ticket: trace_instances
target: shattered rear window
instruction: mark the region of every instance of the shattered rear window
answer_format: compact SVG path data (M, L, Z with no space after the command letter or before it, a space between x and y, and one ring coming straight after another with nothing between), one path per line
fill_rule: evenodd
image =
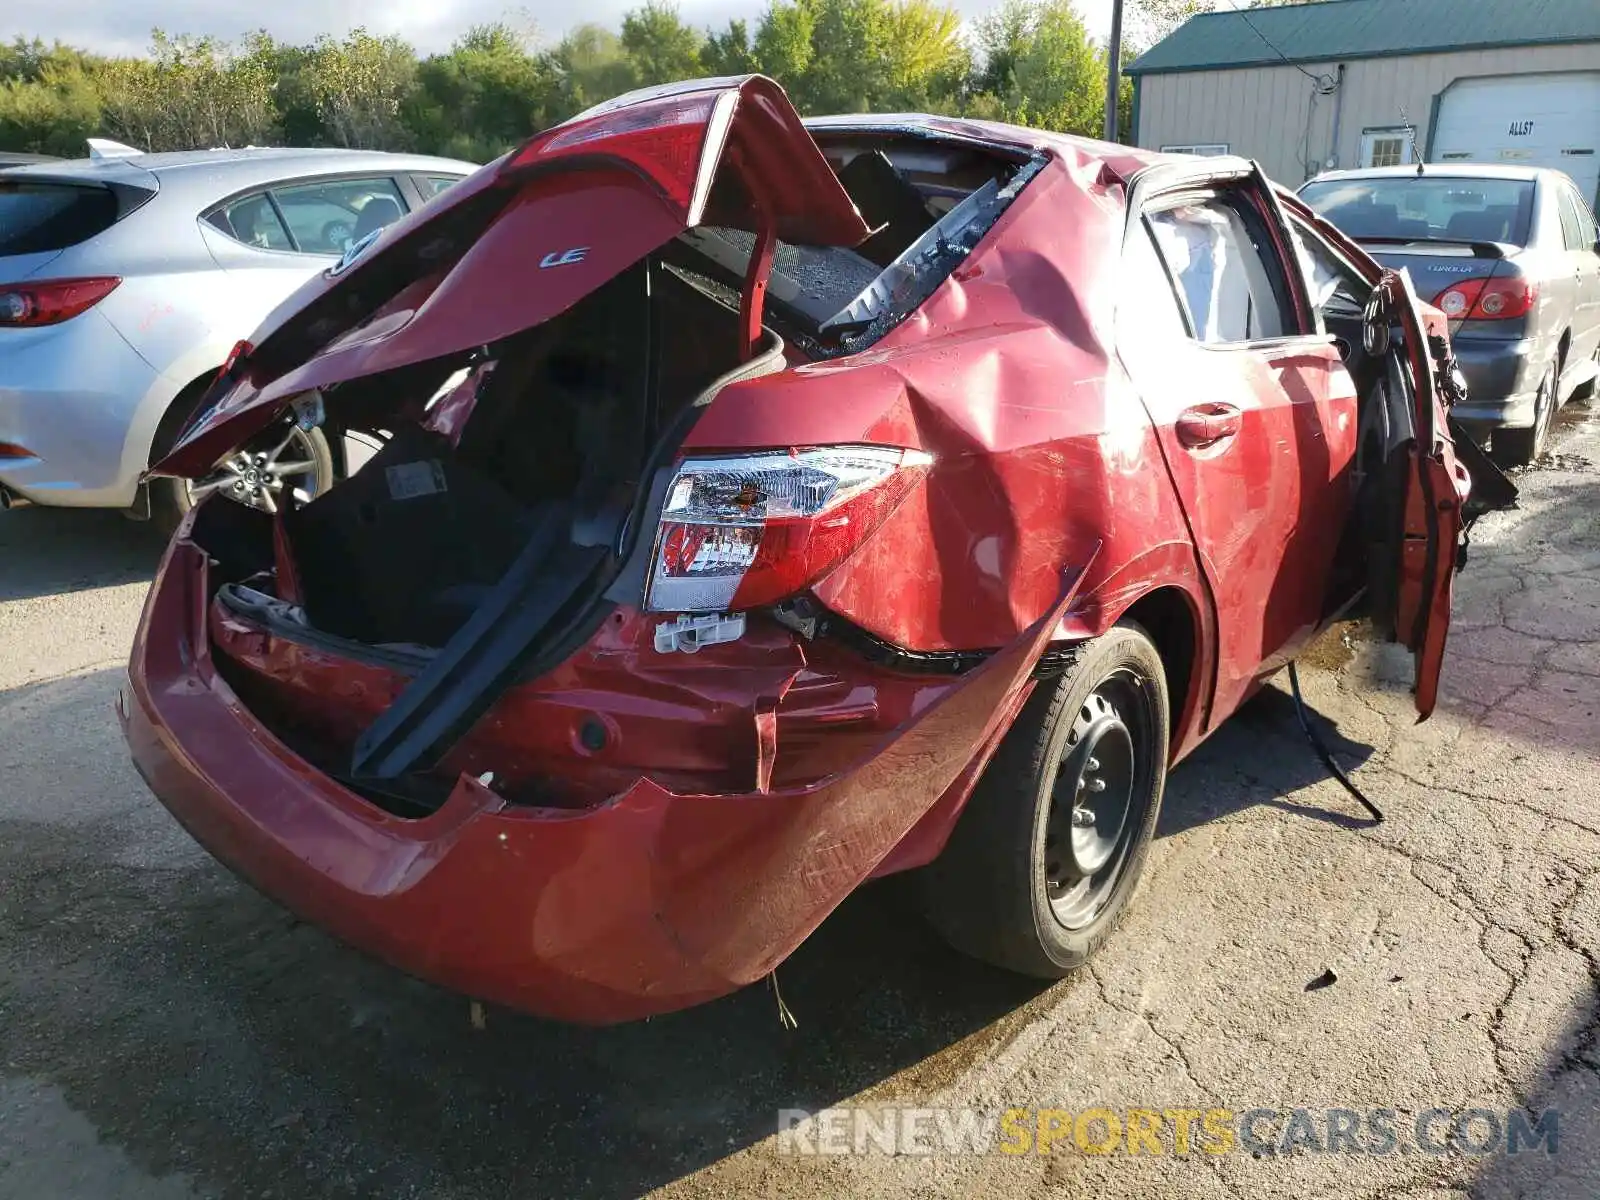
M777 243L766 299L769 311L795 322L808 349L822 358L853 353L870 346L928 299L949 273L973 251L1024 186L1041 170L1048 157L1039 154L1014 170L1005 182L993 178L958 198L929 194L928 226L885 265L854 249ZM755 235L741 230L706 226L686 231L679 242L711 266L709 273L730 282L741 279L754 251Z
M819 328L876 278L881 268L853 250L836 247L797 246L780 241L776 245L767 298L807 318L809 323ZM681 240L732 274L742 275L754 250L755 236L746 231L722 227L704 226L686 231Z

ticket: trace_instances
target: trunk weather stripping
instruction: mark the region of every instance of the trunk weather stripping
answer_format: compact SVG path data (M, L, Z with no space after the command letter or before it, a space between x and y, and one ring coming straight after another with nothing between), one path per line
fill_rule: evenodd
M546 628L591 579L609 553L604 547L580 547L569 544L570 513L559 507L546 514L518 557L487 598L421 673L356 741L350 772L354 779L390 780L433 762L483 714L533 655Z
M628 569L649 506L662 503L655 484L641 490L615 535L604 540L580 536L585 519L562 505L547 514L516 559L477 610L398 697L358 738L352 756L350 782L375 786L381 791L411 786L400 778L437 760L523 673L546 670L575 650L585 626L613 606L606 595ZM690 405L660 432L640 474L665 486L666 466L700 413ZM659 411L658 381L652 373L644 406L651 413ZM658 342L653 302L647 355L654 361Z

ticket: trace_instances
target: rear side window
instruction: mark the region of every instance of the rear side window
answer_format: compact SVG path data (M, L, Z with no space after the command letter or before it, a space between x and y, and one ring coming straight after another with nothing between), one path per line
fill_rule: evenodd
M448 176L425 176L421 181L425 199L431 198L440 194L456 183L460 181L458 177Z
M355 241L398 220L406 209L395 182L388 178L339 180L271 189L299 251L304 253L324 255L340 255Z
M1289 224L1291 238L1301 265L1314 308L1325 316L1330 313L1342 316L1359 315L1364 305L1364 298L1371 289L1356 271L1340 259L1322 238L1297 218L1291 217Z
M207 215L206 221L225 234L244 244L262 249L289 251L293 249L288 233L266 193L258 193L231 201Z
M1596 242L1600 240L1600 230L1597 226L1594 215L1587 204L1575 189L1572 193L1584 240L1583 249L1594 251Z
M1569 250L1580 251L1593 251L1596 239L1593 222L1585 206L1574 189L1563 186L1558 190L1560 219L1565 247Z
M394 179L380 178L329 180L274 188L231 200L206 214L205 221L237 241L256 248L337 257L365 236L394 222L407 210Z
M30 254L61 250L85 241L113 225L118 217L117 197L108 188L55 183L0 180L0 256Z
M1234 203L1222 197L1185 203L1153 213L1148 219L1158 250L1178 288L1194 338L1200 342L1214 344L1276 338L1294 332L1294 322L1284 301L1287 292L1278 276L1277 258L1255 242L1248 219Z
M1148 229L1140 227L1131 237L1125 250L1118 275L1119 293L1117 315L1117 333L1120 345L1182 342L1189 338L1184 316Z

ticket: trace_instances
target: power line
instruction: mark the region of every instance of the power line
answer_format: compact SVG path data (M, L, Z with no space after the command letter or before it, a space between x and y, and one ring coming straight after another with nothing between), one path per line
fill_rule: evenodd
M1318 95L1332 94L1340 85L1332 76L1316 74L1305 69L1301 64L1291 61L1276 44L1265 35L1250 17L1247 11L1239 7L1235 0L1227 0L1229 6L1270 50L1285 64L1294 68L1312 82L1314 86L1309 98L1306 120L1299 149L1302 170L1313 174L1310 152L1311 128L1315 115Z
M1226 0L1230 8L1245 21L1247 25L1265 45L1287 65L1291 66L1323 88L1329 88L1333 82L1328 76L1315 74L1307 70L1300 64L1292 61L1269 39L1261 31L1245 10L1239 7L1235 0Z

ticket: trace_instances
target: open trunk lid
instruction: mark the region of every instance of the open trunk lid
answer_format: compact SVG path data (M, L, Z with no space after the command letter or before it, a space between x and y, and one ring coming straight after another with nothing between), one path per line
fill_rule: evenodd
M810 245L857 245L871 233L778 84L759 76L696 81L630 93L554 127L393 225L307 284L276 311L222 374L179 444L150 473L193 478L272 421L294 398L364 376L470 350L543 323L590 294L638 260L703 222ZM763 279L746 280L746 303L759 296Z

